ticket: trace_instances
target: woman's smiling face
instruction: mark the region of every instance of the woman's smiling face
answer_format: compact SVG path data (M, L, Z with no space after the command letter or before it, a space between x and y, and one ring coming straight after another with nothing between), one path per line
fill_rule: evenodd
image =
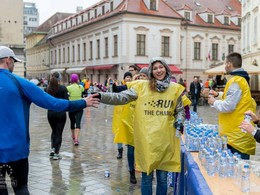
M160 62L155 62L152 66L152 73L153 77L157 80L164 80L166 75L166 69L162 63Z

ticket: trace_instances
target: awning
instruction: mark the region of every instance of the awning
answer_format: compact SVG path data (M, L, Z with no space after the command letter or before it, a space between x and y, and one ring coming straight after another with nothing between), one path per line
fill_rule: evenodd
M114 65L108 64L110 65L103 65L89 66L86 67L87 70L107 70L111 69L116 65L112 64Z
M205 71L204 70L204 74L213 75L221 75L226 73L225 66L225 64L221 64L223 65L220 65L216 67L209 69ZM248 74L255 75L259 75L260 73L260 67L254 65L248 64L244 65L242 65L242 67Z
M70 74L73 73L80 73L86 68L84 67L79 67L77 68L68 68L66 71L66 73Z
M66 69L64 68L57 68L59 69L54 69L50 70L50 72L51 74L55 72L59 72L60 73L64 71Z
M169 67L172 73L175 74L182 74L182 71L176 66L172 64L169 64ZM148 67L149 64L135 64L140 68Z

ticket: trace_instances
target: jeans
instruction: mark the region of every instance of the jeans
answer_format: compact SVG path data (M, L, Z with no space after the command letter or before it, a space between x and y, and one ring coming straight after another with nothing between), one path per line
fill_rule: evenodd
M228 149L230 149L232 153L235 153L236 152L241 155L241 158L245 160L249 160L250 159L250 155L243 153L237 150L231 146L229 145L227 145Z
M192 98L193 112L197 112L197 106L199 98L196 96L195 96L193 97Z
M118 149L123 148L123 144L121 143L117 143L117 147Z
M28 158L26 158L24 159L12 162L6 163L0 163L0 165L2 168L0 170L0 182L1 180L0 187L0 194L3 195L8 195L8 192L6 187L5 180L6 173L8 173L11 179L11 184L14 191L16 195L29 195L28 186L28 177L29 167Z
M127 145L127 158L129 167L129 171L133 171L135 169L134 164L134 147L130 145Z
M156 171L157 184L156 189L156 195L167 195L167 171L157 170ZM142 172L141 190L142 195L152 195L152 185L153 175L153 171L148 175L144 172Z

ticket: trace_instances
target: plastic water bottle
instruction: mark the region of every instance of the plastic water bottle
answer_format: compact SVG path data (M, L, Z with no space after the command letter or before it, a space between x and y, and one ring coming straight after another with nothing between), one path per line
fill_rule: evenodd
M106 178L110 177L110 171L108 170L105 171L105 176Z
M245 114L244 121L248 122L249 124L252 118L249 114ZM246 131L245 130L241 128L241 131L246 133Z
M113 79L110 79L109 82L109 90L108 88L109 92L113 92Z
M180 127L181 129L181 120L179 119L177 119L176 133L176 137L180 138L181 136Z
M167 184L168 188L170 185L172 188L173 176L172 178L173 174L172 172L168 172L167 177Z
M221 156L219 168L219 177L223 177L222 178L227 176L227 162L226 153L223 152Z
M215 159L213 153L213 152L209 155L207 163L207 172L209 176L214 176L215 174L216 166Z
M244 166L242 170L241 177L241 190L242 192L246 192L246 193L250 191L250 171L249 166L246 162L246 164L244 164Z
M235 160L232 154L228 157L228 177L233 177L234 176L235 168Z

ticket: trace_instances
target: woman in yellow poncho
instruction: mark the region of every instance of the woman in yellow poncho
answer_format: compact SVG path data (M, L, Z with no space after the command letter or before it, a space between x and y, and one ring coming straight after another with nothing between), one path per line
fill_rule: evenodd
M100 93L101 102L106 104L119 105L126 104L132 101L136 101L136 105L134 111L134 135L135 155L136 169L142 172L141 190L143 194L147 194L152 195L152 190L153 170L156 170L157 186L156 190L158 194L167 195L167 175L168 171L173 172L180 172L181 167L180 162L180 139L175 136L176 131L175 126L177 118L184 122L185 115L183 107L181 95L184 91L184 87L176 83L171 83L170 80L171 72L165 60L159 57L151 59L149 66L149 81L143 81L140 80L129 83L129 89L118 93Z

